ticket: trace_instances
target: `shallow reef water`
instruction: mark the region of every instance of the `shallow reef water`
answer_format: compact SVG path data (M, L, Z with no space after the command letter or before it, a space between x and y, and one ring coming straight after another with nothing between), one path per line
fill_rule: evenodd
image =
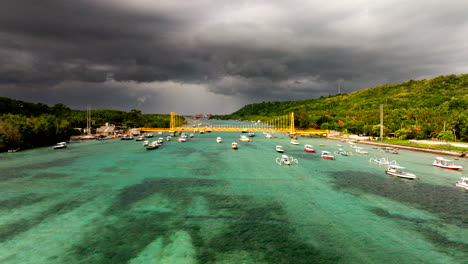
M200 133L183 143L172 140L155 150L147 151L139 141L104 140L71 144L65 149L42 148L0 155L0 263L237 263L468 263L468 191L455 187L455 181L467 175L468 159L457 160L465 169L453 171L432 167L433 154L402 150L398 155L386 154L380 149L362 145L370 154L355 153L351 156L337 156L335 160L320 159L320 151L353 150L344 142L315 138L299 137L300 145L292 145L284 133L268 140L259 133L249 142L237 141L241 133L229 132ZM394 160L419 177L413 181L386 175L384 167L367 162L373 156L384 156ZM278 166L274 160L282 155L274 151L275 145L283 145L286 154L298 160L298 164ZM303 152L303 144L311 144L317 149L316 153ZM236 140L240 148L234 151L229 146ZM223 137L223 143L215 143L218 136Z

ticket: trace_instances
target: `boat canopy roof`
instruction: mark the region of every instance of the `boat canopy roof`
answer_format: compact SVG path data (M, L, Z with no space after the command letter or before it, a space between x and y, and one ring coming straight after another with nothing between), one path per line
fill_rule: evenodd
M449 160L442 157L437 157L434 159L441 161L450 162L453 160Z
M391 164L387 166L393 168L398 169L402 169L406 168L398 165Z
M468 177L462 177L461 180L466 181L468 181Z

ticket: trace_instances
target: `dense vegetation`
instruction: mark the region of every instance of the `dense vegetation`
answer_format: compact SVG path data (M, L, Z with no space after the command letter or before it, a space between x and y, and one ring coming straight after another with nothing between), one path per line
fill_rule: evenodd
M34 147L51 145L61 141L67 141L71 136L81 133L74 128L85 128L87 121L87 115L86 111L72 110L62 104L57 104L51 107L41 103L36 104L0 97L0 151L4 151L7 149L15 149L19 147L23 149ZM128 128L137 127L169 127L170 119L169 115L143 114L138 110L133 110L129 112L110 110L91 110L92 128L96 128L108 123L123 126Z
M468 74L440 76L433 79L416 81L412 80L397 84L389 84L357 91L347 94L340 94L315 99L281 102L266 102L248 105L230 115L222 116L212 116L212 118L219 119L266 120L295 111L296 126L302 128L314 128L329 129L358 134L365 134L375 136L379 136L380 112L379 105L383 104L384 114L384 136L393 135L403 139L415 139L438 138L445 140L457 140L468 141Z

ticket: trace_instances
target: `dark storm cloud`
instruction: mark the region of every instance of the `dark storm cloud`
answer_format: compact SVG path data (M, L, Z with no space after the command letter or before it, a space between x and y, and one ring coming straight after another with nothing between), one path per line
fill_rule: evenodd
M220 1L202 0L198 1L106 0L65 1L61 0L6 0L0 10L0 95L23 100L65 104L78 107L91 103L97 108L128 109L140 106L144 112L169 112L174 105L181 105L183 95L190 95L191 103L184 104L182 112L206 110L207 100L227 100L213 104L213 112L228 112L247 103L272 100L296 100L338 93L338 86L343 93L377 85L446 74L467 72L468 24L465 12L468 8L468 2L463 0L435 1L406 1L398 0L376 1L361 0L349 1ZM105 80L110 73L114 81ZM235 101L229 108L222 106Z

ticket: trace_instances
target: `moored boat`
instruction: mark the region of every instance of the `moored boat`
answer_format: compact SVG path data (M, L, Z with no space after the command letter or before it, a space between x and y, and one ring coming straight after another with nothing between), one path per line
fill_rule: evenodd
M151 142L146 146L145 146L147 150L151 150L156 149L160 146L157 141L153 141Z
M464 190L468 190L468 178L466 177L461 178L459 181L457 181L455 185L457 186L455 187L460 187L466 189Z
M239 139L240 141L247 142L251 141L251 139L244 135L241 135Z
M145 146L149 145L149 142L150 141L146 140L143 142L143 146L147 147Z
M305 144L307 145L304 145L304 151L309 152L313 152L317 151L313 148L313 146L309 144Z
M60 142L56 144L53 148L54 149L62 149L67 147L66 144L66 142Z
M293 139L289 142L294 145L299 145L300 144L296 139Z
M232 142L231 147L233 149L238 149L238 146L237 142Z
M352 155L352 153L344 150L344 149L341 148L333 153L337 154L335 155L350 156Z
M166 139L166 141L171 141L172 139L172 137L171 136L167 136Z
M137 141L144 141L144 136L140 135L141 136L138 136L134 139Z
M276 158L275 162L279 165L291 165L295 163L297 164L298 162L299 161L291 156L283 155L280 157Z
M329 159L333 160L334 158L333 154L332 156L331 153L328 151L322 151L321 157L325 159Z
M222 138L221 137L217 137L216 140L217 143L222 143Z
M278 145L275 147L275 149L276 151L282 153L284 152L284 150L282 146Z
M458 165L454 165L453 161L451 160L446 159L442 157L436 157L433 163L433 166L447 169L456 170L462 169L463 167Z
M391 162L388 158L380 157L374 157L369 159L369 162L380 165L389 165L394 164L392 165L397 165L397 162L395 160L391 160Z
M394 154L399 154L399 151L397 149L390 147L385 147L383 148L384 152Z
M414 174L410 173L404 171L405 167L404 167L397 165L391 165L393 164L389 165L388 166L385 172L387 174L388 174L402 178L411 179L415 179L418 177Z
M178 139L178 142L186 142L187 140L187 135L183 133L183 135L182 133Z
M354 148L356 153L363 154L368 154L368 152L364 150L360 147L356 147Z
M249 132L248 135L250 137L254 137L255 135L255 133L253 132Z

